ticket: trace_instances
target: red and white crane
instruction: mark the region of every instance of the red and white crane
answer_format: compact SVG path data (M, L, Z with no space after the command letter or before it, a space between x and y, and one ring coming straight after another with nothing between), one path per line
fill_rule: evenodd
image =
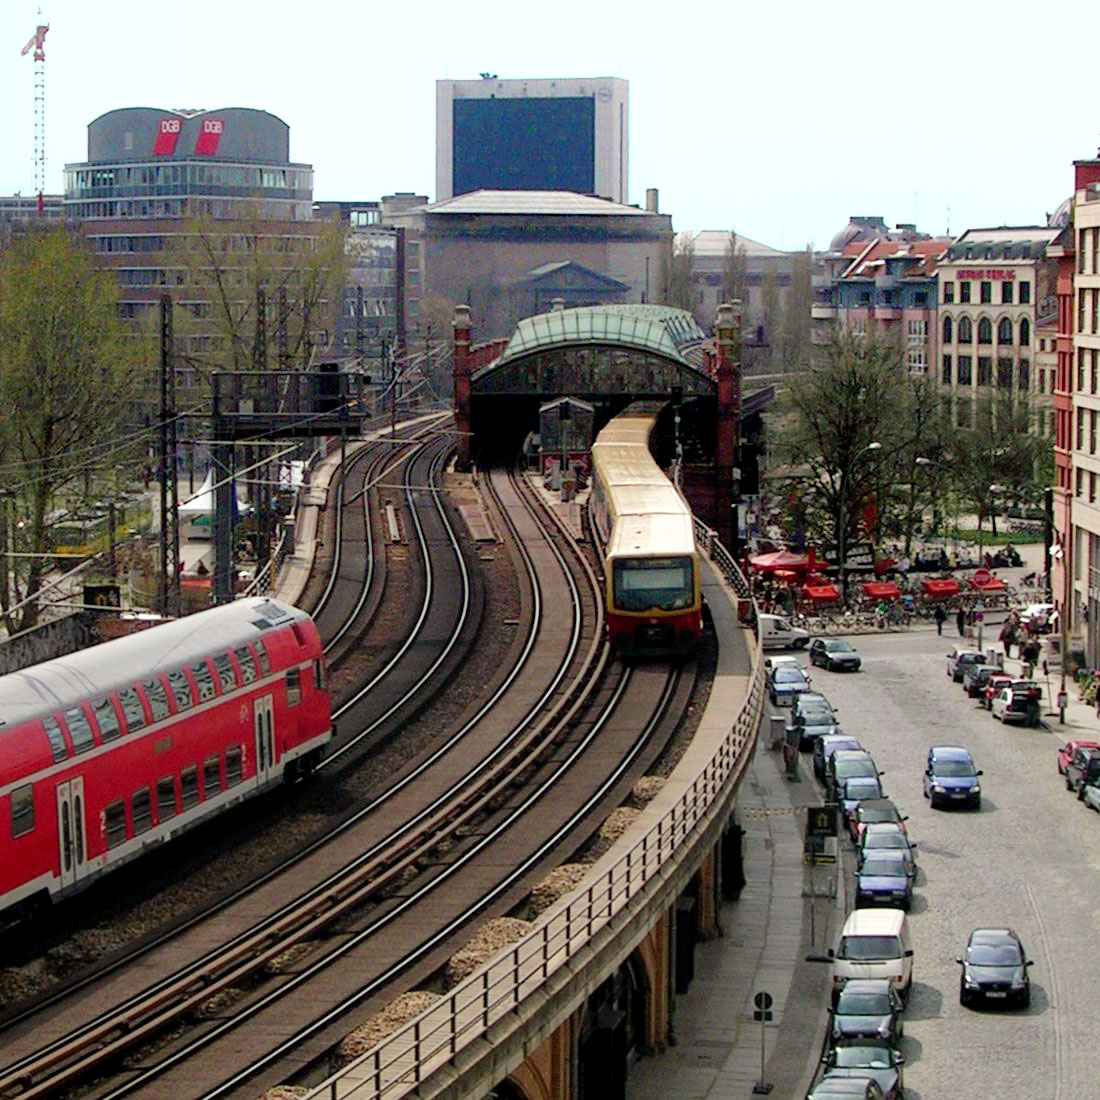
M45 165L45 63L44 42L49 28L48 24L39 24L34 34L20 52L23 57L33 50L35 90L34 126L35 154L35 190L37 194L37 213L40 218L44 213Z

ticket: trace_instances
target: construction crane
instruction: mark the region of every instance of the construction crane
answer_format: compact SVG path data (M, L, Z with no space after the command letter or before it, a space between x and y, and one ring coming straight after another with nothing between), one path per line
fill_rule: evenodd
M34 34L21 51L21 56L25 56L33 50L35 89L34 124L35 158L35 190L37 194L37 213L40 218L44 215L45 164L45 100L44 41L50 25L39 24Z

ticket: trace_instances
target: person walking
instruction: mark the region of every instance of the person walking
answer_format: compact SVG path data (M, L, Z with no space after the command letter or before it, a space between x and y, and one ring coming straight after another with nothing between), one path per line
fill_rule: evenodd
M1022 660L1024 664L1025 678L1030 679L1032 678L1039 655L1040 649L1038 640L1032 637L1021 647L1020 654Z
M933 617L935 621L938 635L942 636L943 625L946 618L946 613L941 605L937 605L934 611Z
M966 618L964 610L961 604L958 607L955 619L959 636L964 638L965 634Z

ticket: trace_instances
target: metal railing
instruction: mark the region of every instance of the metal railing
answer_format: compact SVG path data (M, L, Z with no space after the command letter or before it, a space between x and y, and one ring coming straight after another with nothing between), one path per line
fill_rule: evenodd
M532 931L446 994L438 1002L310 1092L308 1099L392 1100L406 1096L481 1037L493 1026L565 972L566 965L631 904L633 912L649 892L655 897L678 850L709 824L709 813L742 767L755 741L763 707L764 682L761 649L756 646L747 694L728 732L711 757L676 800L651 827L607 867L595 866L596 878L546 911ZM699 541L740 596L748 597L749 587L733 559L710 530L698 524L704 535Z

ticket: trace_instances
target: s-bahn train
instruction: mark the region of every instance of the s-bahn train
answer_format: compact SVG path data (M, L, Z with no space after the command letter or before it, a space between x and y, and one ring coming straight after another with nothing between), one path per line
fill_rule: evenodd
M605 546L606 619L610 642L626 656L687 654L697 645L702 628L698 557L691 512L676 487L668 480L651 454L650 443L657 420L657 406L633 405L606 425L592 446L593 477L590 506L593 522Z
M285 779L293 779L312 770L333 733L322 644L317 629L307 613L270 599L250 598L198 613L0 677L0 921L26 916L44 904L73 894L118 866L174 838L197 823Z

